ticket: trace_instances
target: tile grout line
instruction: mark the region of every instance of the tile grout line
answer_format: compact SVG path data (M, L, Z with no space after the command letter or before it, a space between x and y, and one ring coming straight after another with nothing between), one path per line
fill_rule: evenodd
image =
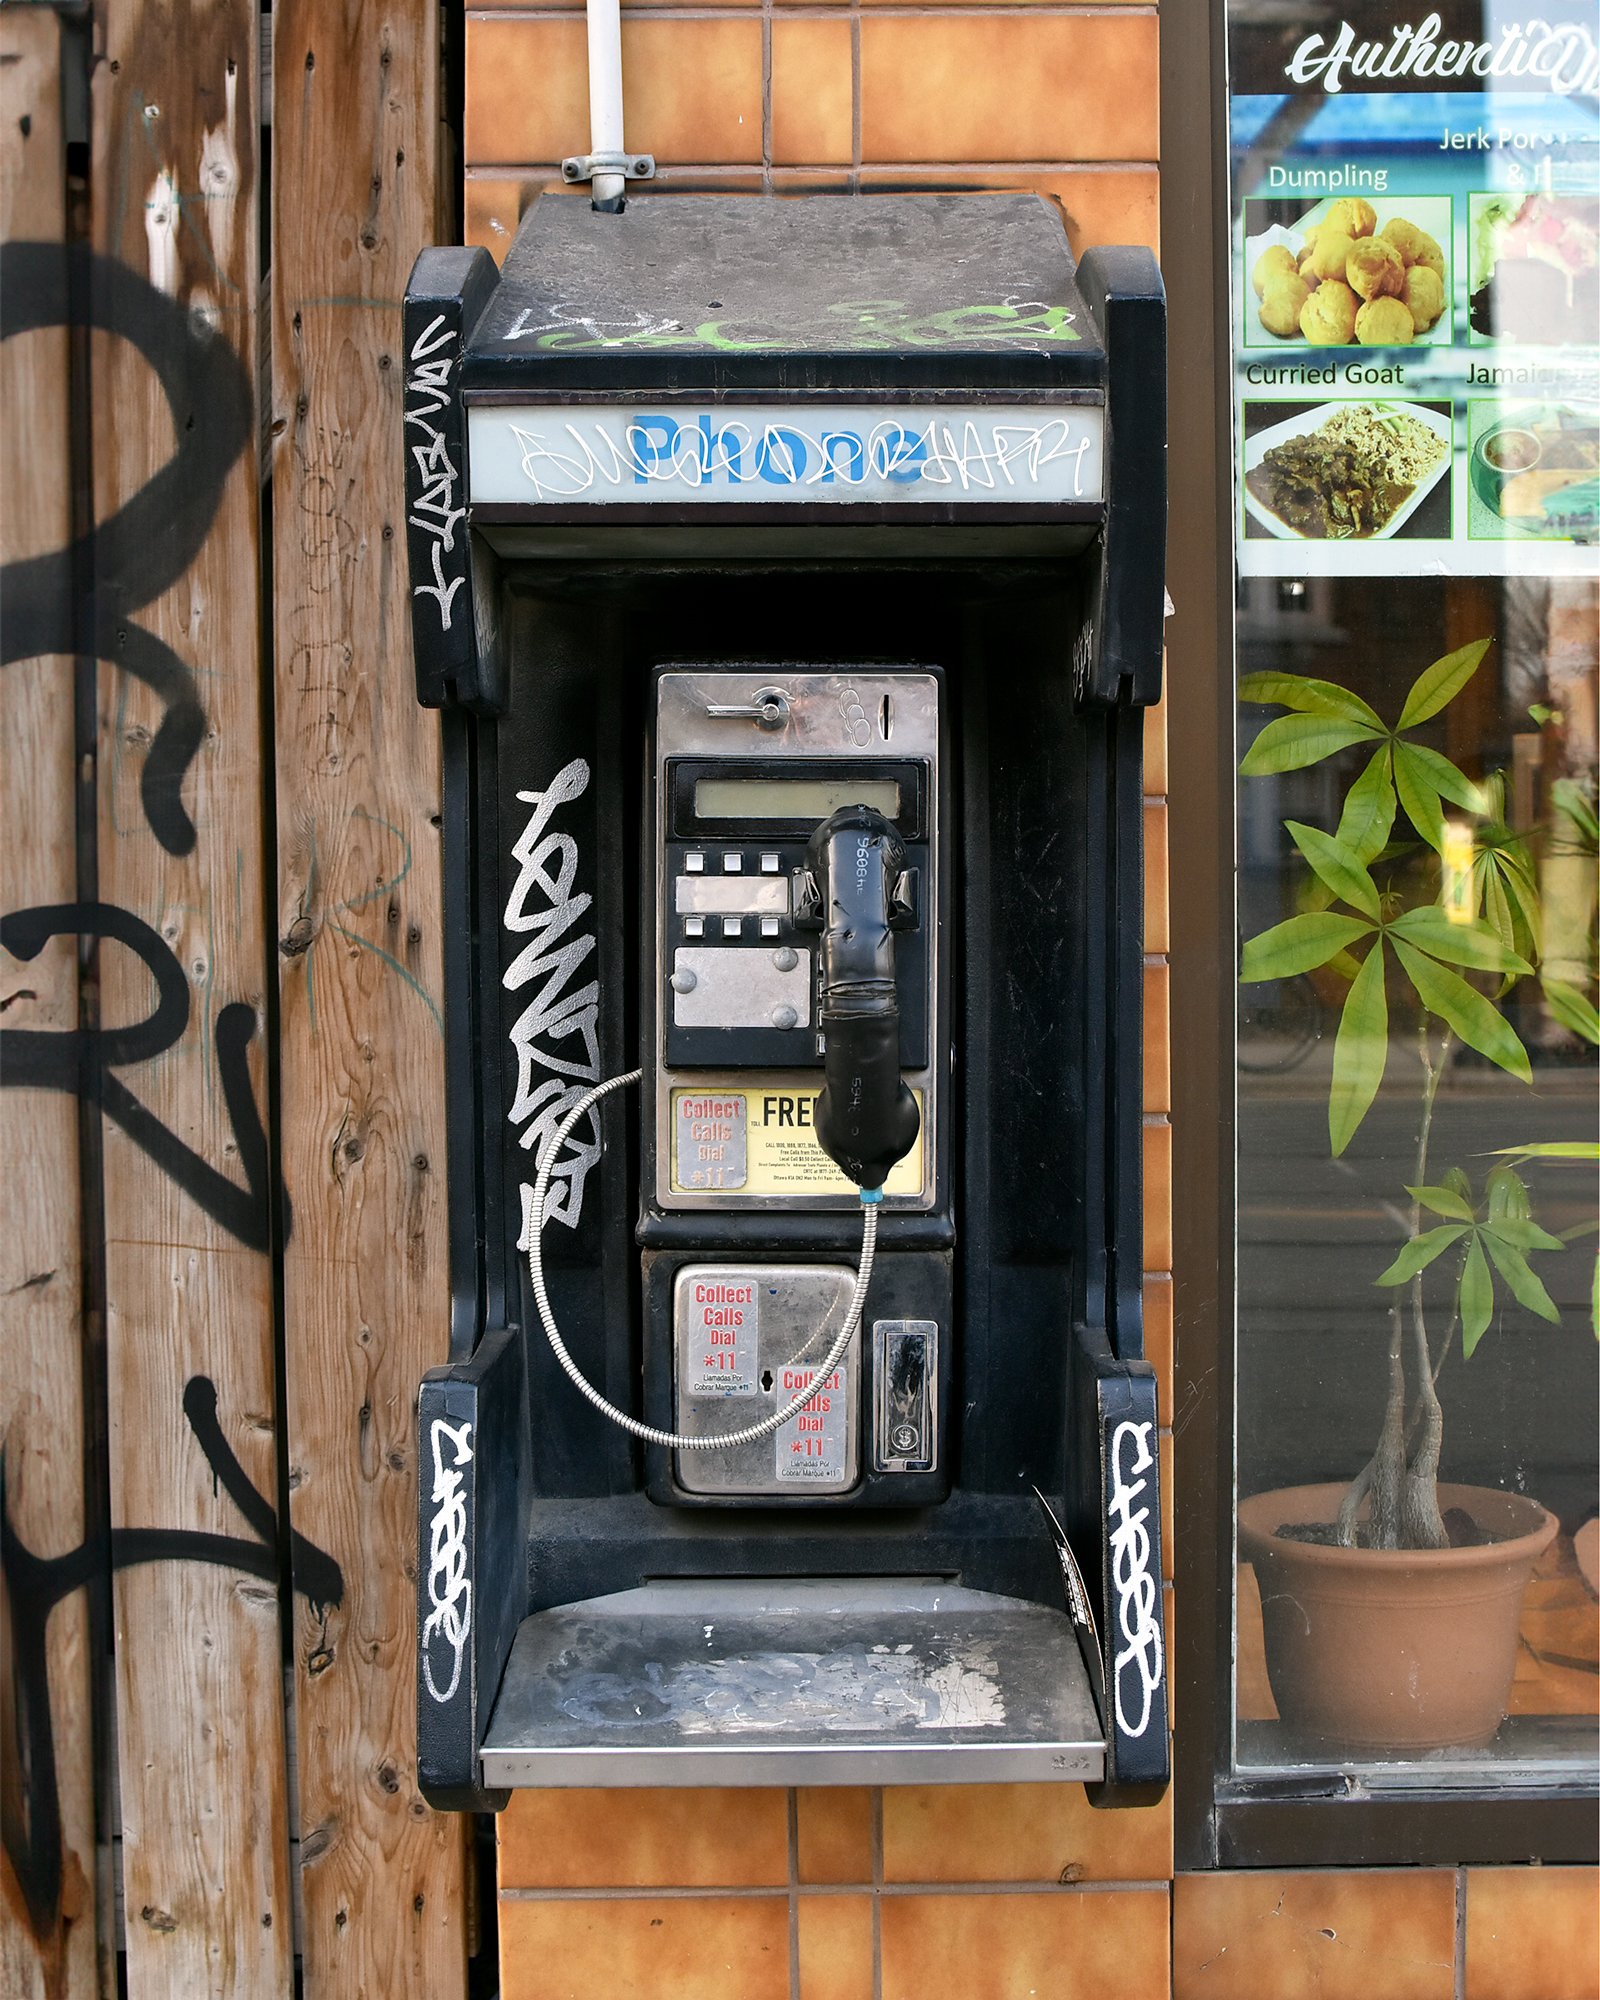
M1466 1927L1468 1884L1467 1869L1459 1865L1455 1871L1455 1908L1453 1974L1453 2000L1466 2000Z
M861 0L851 0L850 13L852 81L852 169L848 185L850 194L859 195L862 158L862 70L861 47Z
M879 1897L901 1897L1018 1895L1060 1897L1103 1893L1118 1894L1164 1890L1169 1886L1168 1878L1083 1880L1067 1883L1049 1880L883 1882L880 1870L876 1881L752 1885L748 1884L507 1886L499 1890L497 1900L582 1902L731 1899L772 1901L857 1894ZM881 1807L876 1821L881 1825Z
M1074 174L1158 172L1160 163L1146 159L1009 161L976 159L956 162L883 161L861 162L861 172L886 177L910 173L929 178L929 191L939 191L932 175L969 177L978 172L1012 176L1024 174ZM465 162L462 170L468 179L492 180L544 176L560 185L560 161L527 160L501 161L479 159ZM765 164L759 160L711 162L679 161L658 170L658 175L733 176L762 172ZM790 176L815 173L849 173L837 160L787 164L774 168L768 159L764 170ZM1151 802L1167 802L1167 793L1146 795ZM989 191L1016 191L1002 188Z
M772 50L773 0L761 0L762 72L762 194L770 196L774 191L772 175L772 158L773 104Z
M872 1919L872 2000L883 2000L881 1911L884 1885L883 1814L883 1791L881 1786L871 1788L870 1798L871 1806Z
M798 1793L796 1787L788 1787L786 1794L788 1881L789 1971L791 2000L801 2000L799 1953Z
M986 20L1007 17L1032 20L1158 18L1160 8L1149 0L1115 0L1115 4L1044 4L1040 5L968 4L902 4L902 0L891 0L891 4L873 10L891 19L966 17ZM748 20L753 10L748 0L728 5L704 5L685 0L685 4L624 5L622 13L630 19L701 19ZM583 10L579 5L565 6L504 4L468 6L466 20L582 20ZM811 18L838 18L837 6L816 0L816 4L785 6L785 13Z

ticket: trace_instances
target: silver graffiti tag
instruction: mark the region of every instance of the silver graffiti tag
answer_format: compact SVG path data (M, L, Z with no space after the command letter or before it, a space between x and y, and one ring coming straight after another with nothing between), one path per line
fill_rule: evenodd
M431 1609L422 1629L422 1658L424 1678L429 1694L436 1703L448 1703L458 1688L465 1649L471 1632L471 1582L467 1575L466 1514L463 1468L473 1461L471 1420L455 1425L436 1418L430 1427L434 1477L431 1497L435 1507L430 1524L428 1591ZM449 1683L441 1690L434 1675L431 1646L438 1633L454 1651ZM454 1457L447 1465L444 1452L453 1446Z
M1159 1614L1159 1584L1150 1567L1149 1505L1132 1512L1133 1504L1150 1483L1142 1476L1155 1463L1148 1443L1153 1424L1124 1421L1114 1429L1111 1448L1112 1493L1110 1503L1112 1566L1121 1643L1115 1655L1113 1677L1117 1724L1127 1737L1141 1737L1150 1722L1152 1699L1163 1678L1163 1636ZM1123 1701L1124 1672L1135 1668L1141 1692L1141 1706L1137 1721L1130 1720ZM1125 1444L1132 1442L1132 1458L1125 1468Z
M512 852L519 869L503 915L507 931L530 938L503 975L503 987L512 993L537 982L535 993L509 1032L518 1067L516 1096L506 1116L520 1131L519 1145L534 1152L539 1166L564 1115L599 1077L598 982L570 983L597 947L593 928L574 929L593 901L588 892L573 893L580 852L574 836L552 824L559 808L581 797L590 783L590 766L578 757L564 767L543 792L519 791L518 800L534 809ZM586 1178L602 1154L596 1115L593 1110L568 1136L550 1182L545 1215L572 1229L579 1224ZM528 1249L532 1182L521 1184L522 1226L518 1249Z

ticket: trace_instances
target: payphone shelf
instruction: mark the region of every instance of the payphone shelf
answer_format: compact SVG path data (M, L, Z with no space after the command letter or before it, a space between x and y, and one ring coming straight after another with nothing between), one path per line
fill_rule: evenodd
M1093 1696L1064 1612L931 1578L670 1579L536 1613L520 1625L481 1751L484 1781L489 1787L1098 1781L1104 1774L1104 1745Z

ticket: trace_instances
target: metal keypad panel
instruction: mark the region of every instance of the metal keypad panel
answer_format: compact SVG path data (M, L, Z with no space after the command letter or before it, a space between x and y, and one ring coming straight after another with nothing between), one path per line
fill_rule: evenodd
M680 1488L692 1493L797 1495L842 1493L858 1480L860 1331L854 1332L842 1363L823 1381L816 1373L842 1328L856 1279L852 1268L833 1266L695 1264L679 1270L674 1285L675 1427L686 1435L711 1435L743 1429L793 1401L802 1388L813 1387L812 1399L772 1435L731 1449L676 1452L675 1475Z
M656 1201L667 1209L855 1206L855 1191L841 1174L790 1175L780 1195L746 1167L745 1121L673 1115L681 1092L727 1094L747 1077L781 1102L815 1099L824 1052L819 1024L820 955L814 922L799 924L810 809L833 795L883 796L907 846L904 888L917 919L895 939L902 1072L922 1105L924 1132L919 1151L888 1198L924 1209L936 1200L932 1134L939 1128L936 997L939 812L937 677L915 671L769 669L674 669L657 680L655 961L658 1035L655 1081Z

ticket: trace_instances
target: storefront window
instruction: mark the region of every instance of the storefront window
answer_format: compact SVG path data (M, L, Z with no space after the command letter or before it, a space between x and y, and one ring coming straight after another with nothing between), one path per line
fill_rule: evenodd
M1328 1767L1357 1774L1353 1789L1593 1781L1600 1702L1596 1414L1596 536L1600 526L1596 114L1592 10L1254 8L1235 1L1230 26L1238 792L1237 1313L1233 1771L1242 1778Z

